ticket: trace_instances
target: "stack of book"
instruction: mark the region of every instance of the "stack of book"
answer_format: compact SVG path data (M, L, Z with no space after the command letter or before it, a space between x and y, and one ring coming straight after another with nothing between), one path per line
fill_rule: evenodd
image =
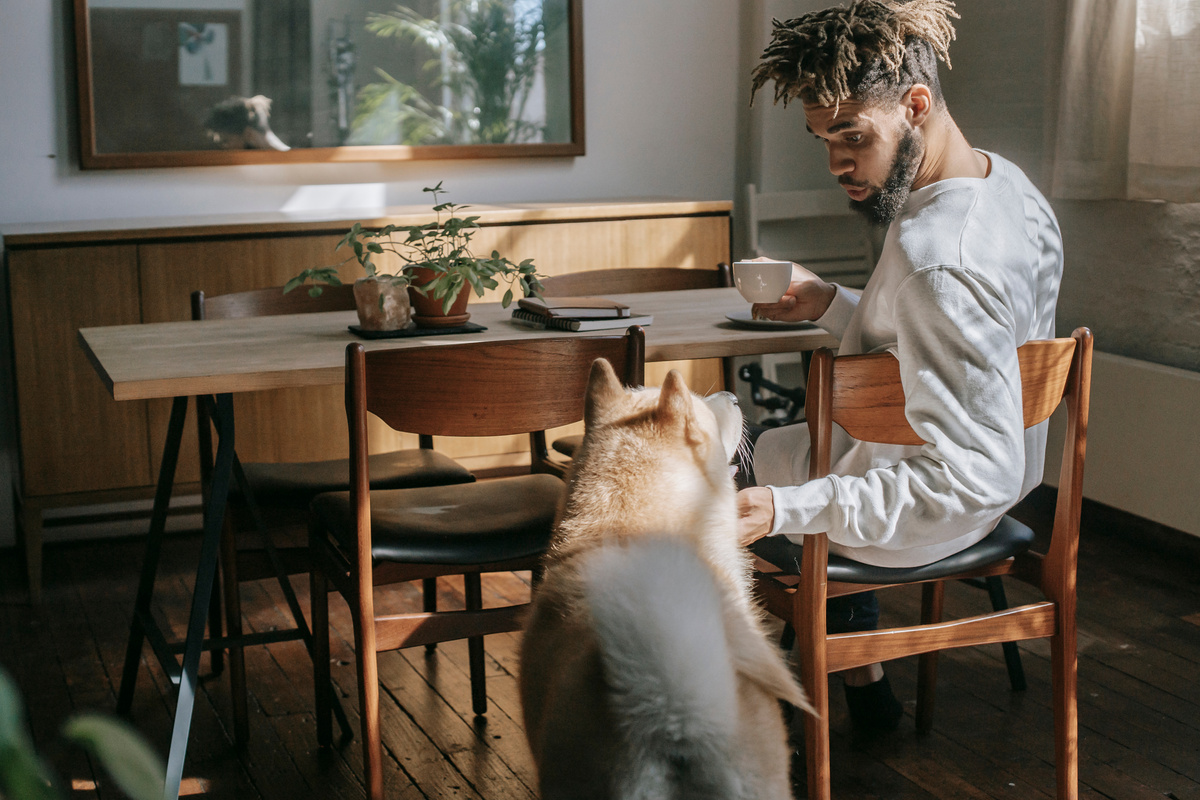
M651 315L633 313L628 306L609 299L596 297L559 297L542 299L530 297L518 300L518 307L512 311L512 319L523 326L539 328L549 328L573 331L588 331L619 328L623 329L633 325L647 326L654 320Z

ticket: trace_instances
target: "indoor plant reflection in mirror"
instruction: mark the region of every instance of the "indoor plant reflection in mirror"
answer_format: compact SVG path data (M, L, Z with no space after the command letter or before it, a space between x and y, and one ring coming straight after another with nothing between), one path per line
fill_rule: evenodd
M336 264L304 270L285 284L285 293L311 280L310 295L319 296L322 284L340 285L339 268L354 258L364 269L367 275L354 283L361 328L369 330L395 330L412 327L426 328L455 327L464 324L469 316L465 309L471 291L482 297L487 290L498 288L502 280L508 285L500 303L507 308L519 287L522 296L541 295L542 283L531 258L516 264L495 251L483 258L473 254L469 243L479 228L477 216L458 217L465 205L438 201L444 192L441 182L422 191L432 194L435 220L419 225L387 225L373 231L356 222L335 248L349 247L353 253Z
M388 13L368 13L366 29L379 37L396 39L399 45L426 49L431 55L424 68L433 77L426 87L406 83L378 67L374 70L382 80L367 84L361 90L348 144L507 144L556 141L563 135L553 129L555 93L544 65L548 55L547 44L565 39L567 23L566 0L443 0L440 14L430 19L403 5Z

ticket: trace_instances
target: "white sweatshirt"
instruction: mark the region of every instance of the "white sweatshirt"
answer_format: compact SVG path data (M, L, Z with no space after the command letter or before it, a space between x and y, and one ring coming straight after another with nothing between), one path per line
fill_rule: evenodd
M756 445L754 467L758 483L772 489L774 505L773 534L828 533L831 551L866 563L891 567L925 565L964 549L987 535L1005 511L1042 481L1046 423L1024 431L1017 347L1028 340L1054 337L1054 318L1062 267L1061 235L1050 205L1017 166L998 156L985 152L991 163L987 178L952 178L915 190L888 230L880 259L860 299L842 287L818 324L840 339L839 355L891 351L899 360L908 421L926 443L922 446L879 445L855 441L835 424L830 477L808 482L809 440L806 424L764 431Z

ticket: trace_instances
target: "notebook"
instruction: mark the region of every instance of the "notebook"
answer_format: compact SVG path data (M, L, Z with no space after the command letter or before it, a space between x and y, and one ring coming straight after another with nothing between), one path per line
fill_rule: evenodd
M589 331L611 329L625 329L633 325L647 326L653 322L653 315L632 314L628 316L616 318L586 318L582 319L556 316L548 316L518 308L512 311L512 320L524 326L540 329L548 328L572 331Z
M602 297L558 297L548 298L526 297L518 301L519 308L533 314L548 318L595 319L615 319L630 316L631 312L629 307L621 303Z

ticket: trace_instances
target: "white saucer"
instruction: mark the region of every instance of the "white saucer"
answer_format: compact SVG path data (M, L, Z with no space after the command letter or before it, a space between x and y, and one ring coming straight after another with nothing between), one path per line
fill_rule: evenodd
M743 309L726 314L726 319L740 327L752 329L766 329L785 330L808 329L816 328L815 322L807 321L764 320L752 318L750 309Z

